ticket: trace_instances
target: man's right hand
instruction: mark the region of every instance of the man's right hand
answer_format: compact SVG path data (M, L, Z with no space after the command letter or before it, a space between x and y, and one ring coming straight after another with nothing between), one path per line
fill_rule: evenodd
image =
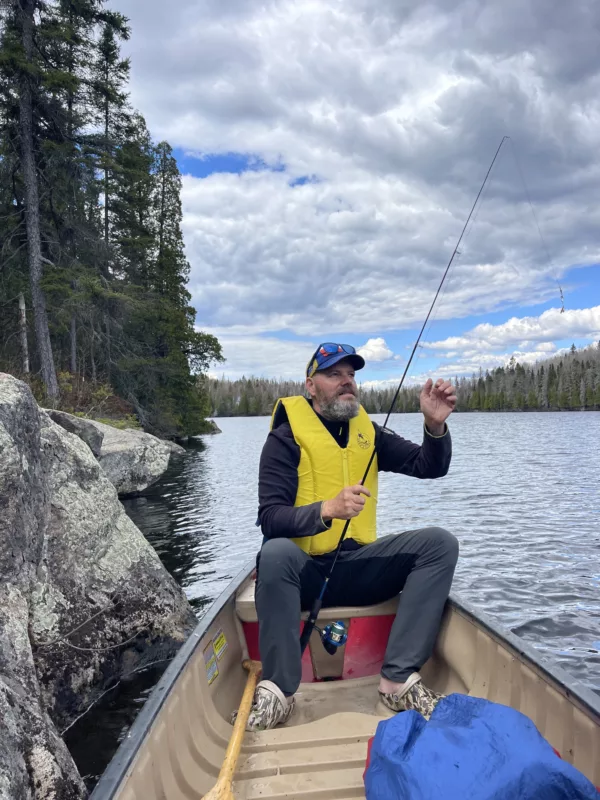
M357 484L352 486L343 488L338 495L332 499L324 501L321 511L323 520L328 521L332 519L336 519L347 520L356 517L364 507L366 501L364 495L370 498L371 494L367 488L360 484Z

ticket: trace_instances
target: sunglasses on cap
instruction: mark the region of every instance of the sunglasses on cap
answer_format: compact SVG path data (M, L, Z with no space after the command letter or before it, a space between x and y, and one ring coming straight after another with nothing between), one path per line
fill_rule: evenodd
M348 355L355 357L355 367L360 369L364 364L364 360L356 353L356 349L351 345L327 342L319 345L310 360L307 367L307 377L312 377L318 370L334 364Z

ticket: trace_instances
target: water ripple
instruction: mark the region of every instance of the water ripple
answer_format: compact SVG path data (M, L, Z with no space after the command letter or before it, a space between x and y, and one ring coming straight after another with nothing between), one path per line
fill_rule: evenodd
M600 447L600 412L574 413L535 413L465 414L452 417L453 458L449 474L442 480L422 481L392 474L380 474L379 535L431 525L443 525L459 538L461 551L453 590L553 659L591 688L600 692ZM269 427L269 418L219 419L223 434L207 437L181 460L147 496L126 501L127 510L155 547L169 570L176 576L199 613L260 547L262 533L255 525L257 506L257 480L260 452ZM390 426L406 438L419 442L422 434L421 415L393 415Z

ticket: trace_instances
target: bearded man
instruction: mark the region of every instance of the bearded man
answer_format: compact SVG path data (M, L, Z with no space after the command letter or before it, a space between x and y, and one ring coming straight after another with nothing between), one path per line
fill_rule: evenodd
M265 730L286 722L294 710L294 695L301 681L301 654L299 637L301 610L309 610L319 593L346 520L351 522L323 601L323 606L376 604L401 594L397 613L388 641L379 684L380 699L391 711L416 710L428 718L441 697L423 684L419 670L432 653L458 557L458 540L441 527L427 527L378 538L376 532L377 472L393 472L425 480L446 475L451 459L451 438L446 421L456 404L454 389L448 381L427 381L419 397L424 420L423 444L418 445L371 421L358 399L355 372L365 366L365 360L349 345L325 342L318 347L307 365L306 386L310 399L298 396L277 401L259 465L259 522L264 538L257 560L256 606L259 623L259 647L263 670L246 729ZM376 454L364 486L360 483L375 446Z

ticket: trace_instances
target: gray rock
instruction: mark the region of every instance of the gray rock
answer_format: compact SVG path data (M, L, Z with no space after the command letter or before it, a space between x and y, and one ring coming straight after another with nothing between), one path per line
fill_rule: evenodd
M45 800L50 797L56 800L73 800L86 797L87 792L68 750L45 709L34 663L31 644L28 634L28 600L26 594L12 583L0 587L0 649L1 653L0 712L2 723L0 730L0 800Z
M208 419L204 421L210 429L206 431L206 433L211 434L217 434L222 433L221 429L217 425L214 420Z
M34 661L33 648L28 629L31 604L31 589L37 578L37 568L47 545L46 531L50 513L50 497L44 473L38 408L28 388L11 377L0 373L0 720L0 800L41 800L45 798L68 800L86 797L86 791L75 766L46 709ZM81 448L86 448L91 459L91 452L77 439Z
M89 446L92 452L96 457L100 456L101 448L104 434L91 421L64 412L52 409L45 409L52 420L71 433L76 435Z
M174 443L163 440L137 429L118 429L100 422L89 420L103 435L102 448L98 459L102 468L120 495L129 495L142 492L157 481L165 472L169 464L170 457L173 452L186 452Z
M183 446L173 441L169 440L165 440L165 443L169 448L172 455L178 455L185 454L186 450ZM187 441L189 437L184 437L186 438L179 441Z
M0 799L63 800L85 797L85 790L73 762L57 731L63 731L100 696L107 686L154 661L172 656L194 627L196 618L184 595L162 565L156 553L126 515L114 487L85 443L58 425L37 406L26 384L0 373L0 717Z

